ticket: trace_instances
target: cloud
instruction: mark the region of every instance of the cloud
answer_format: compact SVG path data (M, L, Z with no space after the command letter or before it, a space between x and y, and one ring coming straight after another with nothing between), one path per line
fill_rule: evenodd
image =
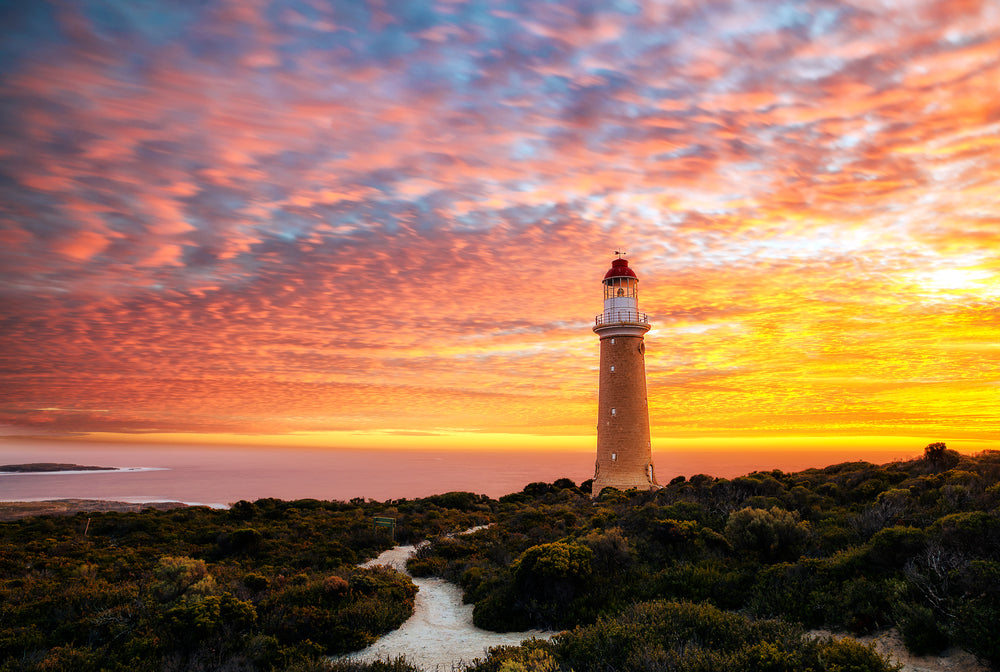
M622 10L612 3L519 1L481 11L466 4L317 3L274 0L149 9L53 5L49 24L18 8L14 25L38 38L10 40L0 90L0 295L6 307L0 339L0 365L13 392L0 408L0 421L70 431L182 431L463 430L587 434L594 423L597 348L589 325L600 308L599 282L614 248L625 245L640 275L641 302L653 321L647 360L654 432L834 432L969 431L996 435L996 420L982 410L996 372L998 242L1000 158L997 142L1000 15L988 4L923 1L915 8L820 1L773 7L750 2L640 3ZM40 408L102 408L109 412L89 415Z
M110 241L105 237L93 231L78 231L73 233L66 239L55 242L53 248L59 253L76 261L86 261L106 248Z

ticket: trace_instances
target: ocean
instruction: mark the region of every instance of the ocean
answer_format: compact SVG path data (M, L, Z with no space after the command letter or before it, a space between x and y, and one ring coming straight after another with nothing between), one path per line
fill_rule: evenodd
M0 441L0 465L49 462L123 468L113 472L0 474L0 501L31 501L72 498L137 502L172 501L219 506L258 498L344 500L361 497L380 501L419 497L459 490L497 497L521 490L528 482L551 481L565 477L579 483L593 475L594 452L499 450L349 449L293 447L158 445L5 439ZM745 451L701 449L697 450L653 451L658 482L665 483L676 476L703 473L729 479L756 470L781 469L788 472L863 458L859 454L827 450L798 451L757 449ZM918 456L914 450L866 450L863 459L877 463Z

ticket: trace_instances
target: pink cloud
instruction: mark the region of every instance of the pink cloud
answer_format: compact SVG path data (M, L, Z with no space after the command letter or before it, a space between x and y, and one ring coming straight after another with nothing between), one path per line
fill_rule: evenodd
M152 253L137 262L137 266L141 268L146 267L174 266L179 267L183 266L181 259L183 252L182 246L177 244L160 244Z
M91 231L78 231L64 239L57 241L53 244L53 249L57 252L76 261L86 261L104 250L110 242L108 238Z

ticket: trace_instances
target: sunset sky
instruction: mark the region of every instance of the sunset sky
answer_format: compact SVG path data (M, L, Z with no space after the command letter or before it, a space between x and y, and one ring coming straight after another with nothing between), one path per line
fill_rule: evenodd
M191 0L33 0L0 6L0 436L77 435L134 440L312 442L317 445L591 447L596 424L598 341L590 326L601 309L601 278L620 247L638 274L640 308L650 315L646 362L654 449L694 440L806 443L813 440L946 442L950 445L1000 448L1000 7L996 0L565 0Z

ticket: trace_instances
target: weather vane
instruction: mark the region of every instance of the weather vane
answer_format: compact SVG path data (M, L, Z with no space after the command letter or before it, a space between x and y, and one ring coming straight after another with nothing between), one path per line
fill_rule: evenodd
M616 249L614 253L616 254L619 259L627 255L626 251L622 248L619 249Z

